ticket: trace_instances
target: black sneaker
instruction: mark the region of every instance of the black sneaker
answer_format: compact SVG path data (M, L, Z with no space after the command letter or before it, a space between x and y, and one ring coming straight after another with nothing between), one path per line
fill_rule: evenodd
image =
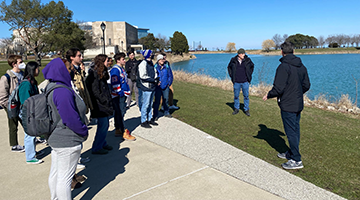
M109 151L105 149L101 149L97 151L93 151L90 153L95 154L107 154L108 152Z
M156 126L159 124L157 122L156 124L154 117L152 120L148 121L148 124Z
M232 114L233 115L235 115L239 113L239 109L235 109Z
M250 117L250 114L248 109L247 111L245 111L246 116Z
M113 150L113 147L107 144L108 145L106 145L102 148L109 151Z
M165 117L170 118L172 118L171 114L166 114Z
M142 124L141 122L141 127L146 128L152 128L149 124L148 122L143 122Z

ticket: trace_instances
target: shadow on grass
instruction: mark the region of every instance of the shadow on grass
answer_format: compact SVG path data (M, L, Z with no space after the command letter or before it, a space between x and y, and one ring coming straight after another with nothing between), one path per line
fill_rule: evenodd
M233 111L235 109L234 106L234 102L229 102L225 104L230 107L230 109L231 107ZM244 104L242 103L240 103L240 111L241 109L244 113Z
M96 195L119 175L125 172L125 165L129 163L127 155L130 151L128 147L120 149L120 145L123 140L122 138L116 138L114 135L114 131L110 131L112 132L108 132L106 140L108 144L114 148L113 150L109 151L109 153L104 155L95 155L91 154L91 149L87 150L86 152L82 153L81 157L88 157L92 160L86 164L86 168L78 173L78 175L85 175L87 178L80 188L72 190L72 197L74 198L83 192L86 191L80 199L93 199Z
M267 126L263 124L259 124L260 131L258 131L258 135L257 136L253 136L254 138L261 139L265 140L270 146L278 152L281 153L285 152L289 150L289 147L287 146L285 140L280 136L284 136L286 135L282 132L275 129L271 129L267 127Z

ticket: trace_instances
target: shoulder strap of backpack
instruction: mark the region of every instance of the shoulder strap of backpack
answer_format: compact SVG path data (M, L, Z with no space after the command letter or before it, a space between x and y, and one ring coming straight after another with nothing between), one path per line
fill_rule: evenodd
M50 89L47 88L48 86L45 88L45 92L46 98L54 89L59 88L66 88L70 91L72 91L70 88L64 85L58 84L57 84L53 86L50 86Z
M10 85L10 75L7 73L4 74L7 79L8 85Z

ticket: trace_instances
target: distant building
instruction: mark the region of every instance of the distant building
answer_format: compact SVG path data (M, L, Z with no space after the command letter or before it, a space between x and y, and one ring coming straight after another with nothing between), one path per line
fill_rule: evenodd
M106 24L105 33L105 46L115 46L115 48L121 52L126 52L131 49L135 51L142 49L142 45L138 44L139 35L142 36L147 35L149 29L145 29L139 28L128 23L123 21L114 22L104 21L105 26ZM97 46L103 46L102 36L103 38L103 33L100 26L103 21L96 21L94 22L86 22L79 25L80 28L85 31L90 31L94 41L96 42Z

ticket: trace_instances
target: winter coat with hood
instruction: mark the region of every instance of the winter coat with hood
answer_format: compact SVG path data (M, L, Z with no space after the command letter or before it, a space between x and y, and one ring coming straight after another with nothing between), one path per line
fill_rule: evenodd
M145 59L140 63L138 67L137 80L137 87L141 89L143 91L154 91L156 86L159 79L157 75L156 70L154 67L153 62Z
M245 72L248 82L251 83L253 71L254 69L254 64L251 60L246 54L242 62L245 62ZM237 63L239 62L238 59L238 55L234 56L236 57L231 58L231 59L228 65L228 72L231 79L232 83L235 83L236 69Z
M267 98L277 97L279 106L283 111L290 112L299 112L303 110L303 94L310 89L310 83L306 67L302 63L300 58L292 54L288 54L280 59L281 64L277 68L275 77L273 87L268 93Z
M94 118L100 118L112 116L114 111L113 109L112 102L111 92L107 83L107 81L109 78L109 74L106 69L101 73L103 73L103 77L101 79L95 68L92 69L89 69L87 78L86 79L86 85L89 91L90 97L92 102L93 108L91 111L91 117Z
M161 89L165 89L171 85L172 85L173 79L173 74L171 69L170 66L164 63L163 67L161 67L157 62L154 66L157 72L159 78L160 84L160 86L157 86L161 88Z
M140 61L138 61L134 58L135 59L130 59L126 62L125 69L127 74L127 78L134 82L135 80L136 82L137 65L138 67L139 62Z
M49 80L50 82L47 88L54 84L58 84L63 85L69 87L67 88L61 87L56 89L50 94L48 98L54 100L51 102L49 102L51 107L55 106L58 112L53 112L53 118L56 118L56 115L61 118L61 119L55 129L50 136L48 140L49 145L54 148L60 148L73 147L79 145L84 141L85 141L88 135L88 129L84 122L86 118L85 114L86 112L86 106L84 102L77 95L73 90L71 84L71 77L64 63L60 58L56 58L51 61L42 71L44 75L44 78Z

